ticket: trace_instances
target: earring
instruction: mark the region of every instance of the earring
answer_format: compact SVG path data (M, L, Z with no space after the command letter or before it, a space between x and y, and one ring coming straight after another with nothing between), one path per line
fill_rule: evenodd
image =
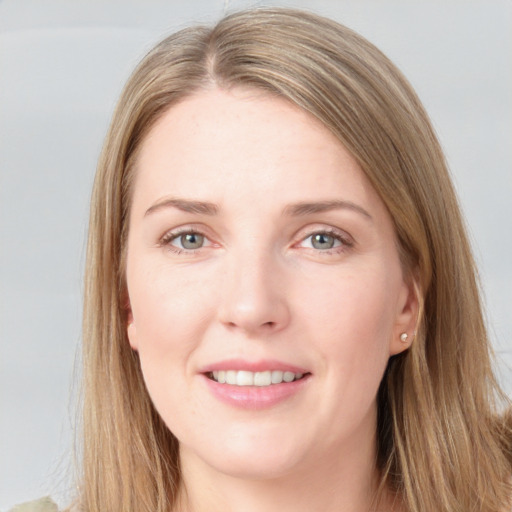
M404 333L401 334L400 337L401 342L406 343L408 339L408 334L404 332Z

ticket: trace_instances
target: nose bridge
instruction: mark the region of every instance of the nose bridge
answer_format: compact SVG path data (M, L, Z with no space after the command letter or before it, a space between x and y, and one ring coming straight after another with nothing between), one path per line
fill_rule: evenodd
M222 293L221 322L232 327L236 327L247 332L256 332L261 330L266 332L279 330L287 324L289 317L288 307L283 287L283 272L278 258L269 247L262 247L257 243L247 243L242 247L230 251L226 259L225 278L225 286Z

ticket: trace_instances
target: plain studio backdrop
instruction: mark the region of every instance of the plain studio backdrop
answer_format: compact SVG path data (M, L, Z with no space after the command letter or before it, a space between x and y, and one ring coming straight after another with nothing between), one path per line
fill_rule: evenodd
M16 503L51 493L63 503L72 490L73 444L79 360L82 279L89 198L96 162L115 102L128 75L139 59L162 37L195 21L209 23L219 18L224 12L262 3L240 1L204 0L182 1L0 0L0 445L0 511ZM491 335L498 356L501 378L508 393L512 392L512 135L512 5L511 1L309 0L270 3L310 9L333 18L361 33L386 53L412 82L429 112L446 153L466 217L481 274Z

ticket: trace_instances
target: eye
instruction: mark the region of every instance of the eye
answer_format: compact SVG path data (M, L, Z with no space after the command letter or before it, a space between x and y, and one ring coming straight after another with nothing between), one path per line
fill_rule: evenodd
M172 239L171 243L181 249L192 250L202 248L205 242L205 237L198 233L191 232L182 234Z
M335 252L341 252L352 247L354 244L353 239L347 234L332 230L321 230L313 233L303 239L302 240L299 245L307 249L314 249L315 251L324 252L328 254Z
M212 245L209 239L203 234L197 231L190 229L185 230L176 230L166 233L161 239L159 245L167 248L173 252L177 253L186 252L193 252Z
M341 245L341 241L334 236L326 233L316 233L309 237L311 241L311 246L316 249L321 250L331 249L337 246Z

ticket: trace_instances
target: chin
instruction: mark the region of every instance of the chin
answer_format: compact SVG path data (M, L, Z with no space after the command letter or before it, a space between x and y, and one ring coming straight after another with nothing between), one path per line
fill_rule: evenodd
M248 480L277 480L298 471L298 466L297 461L269 455L268 457L259 457L255 460L235 458L223 461L214 468L219 472L233 478Z
M212 451L212 443L205 451L195 449L193 458L197 464L206 465L216 472L235 478L250 480L269 480L281 478L298 470L304 461L303 444L294 447L290 444L273 440L268 442L263 439L251 440L241 438L228 440L224 443L218 440ZM181 446L182 457L190 452Z

